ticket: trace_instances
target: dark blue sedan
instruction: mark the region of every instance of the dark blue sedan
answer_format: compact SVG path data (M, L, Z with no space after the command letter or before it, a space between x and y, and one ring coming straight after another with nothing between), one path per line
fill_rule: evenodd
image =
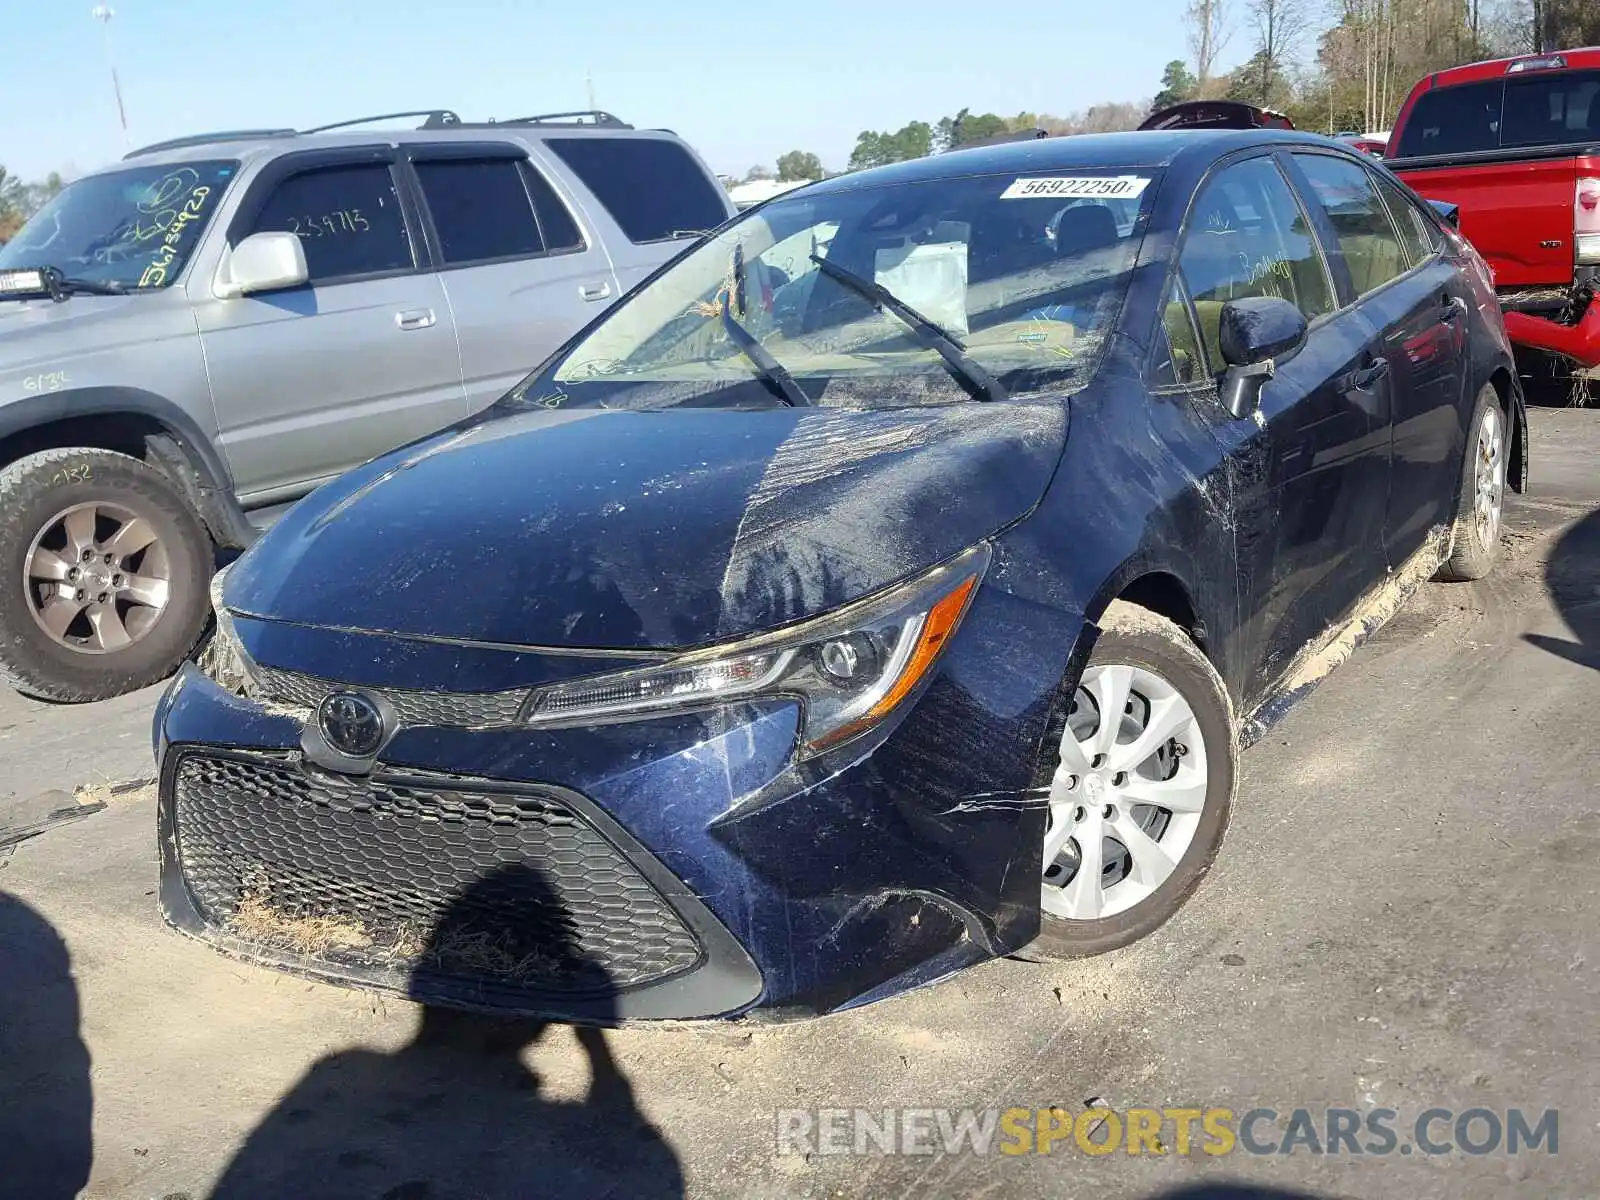
M443 1004L589 1021L827 1012L871 1002L1007 952L1076 956L1120 946L1160 927L1195 890L1222 842L1243 749L1425 578L1475 579L1495 560L1505 490L1526 478L1522 393L1485 264L1451 227L1371 159L1315 136L1255 129L1052 138L931 158L815 184L746 213L664 268L483 415L358 469L302 502L217 581L215 641L173 685L157 714L163 906L169 922L236 955Z

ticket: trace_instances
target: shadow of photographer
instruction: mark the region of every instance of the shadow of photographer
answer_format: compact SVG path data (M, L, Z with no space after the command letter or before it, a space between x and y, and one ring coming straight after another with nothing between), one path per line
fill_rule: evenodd
M92 1159L92 1096L89 1053L79 1031L79 1001L66 945L48 921L22 900L0 891L0 1195L46 1200L75 1198L88 1182Z
M1555 607L1577 640L1570 641L1539 634L1525 634L1527 642L1573 662L1600 670L1600 509L1596 509L1566 530L1553 547L1545 570L1545 582Z
M574 1196L680 1197L684 1186L676 1154L645 1118L599 1027L574 1028L591 1078L586 1096L573 1100L548 1097L543 1079L523 1063L524 1053L544 1039L553 1022L491 1018L440 1008L425 1008L412 1041L393 1053L351 1048L319 1060L252 1132L216 1185L215 1199L272 1196L452 1200L456 1198ZM529 929L539 929L538 959L580 965L574 973L588 986L604 977L600 967L583 956L565 907L538 870L516 863L499 868L467 888L439 918L418 963L448 961L451 948L486 934L485 915L492 912L501 929L520 929L517 953L530 953ZM506 909L506 897L516 896L525 921Z

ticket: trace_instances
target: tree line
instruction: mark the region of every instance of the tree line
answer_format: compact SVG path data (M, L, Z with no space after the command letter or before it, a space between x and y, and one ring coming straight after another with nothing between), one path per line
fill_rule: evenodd
M1155 106L1195 97L1239 100L1284 112L1299 128L1324 132L1388 130L1414 83L1434 71L1485 59L1600 43L1600 3L1595 0L1190 0L1186 15L1190 58L1168 63ZM1217 72L1216 62L1237 36L1245 39L1246 61L1230 72Z
M29 183L10 173L0 164L0 243L7 241L17 232L25 221L65 185L60 173L52 172L42 181Z
M1105 102L1063 117L1026 112L1007 117L991 112L975 114L967 108L932 123L916 119L895 130L859 132L845 170L851 171L928 156L1007 134L1039 129L1053 135L1122 131L1135 128L1150 112L1190 99L1233 99L1284 112L1301 129L1328 133L1386 131L1415 81L1437 70L1488 58L1600 44L1600 0L1190 0L1185 15L1188 56L1168 63L1152 99ZM778 158L775 169L752 167L746 179L817 180L827 175L817 154L796 149ZM1219 62L1242 40L1246 59L1232 70L1219 71Z

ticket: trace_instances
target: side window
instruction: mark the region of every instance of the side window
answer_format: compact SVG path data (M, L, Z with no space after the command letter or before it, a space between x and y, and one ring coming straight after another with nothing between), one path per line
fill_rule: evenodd
M1295 304L1310 321L1336 308L1329 275L1305 216L1281 171L1269 157L1249 159L1222 169L1204 184L1195 201L1179 262L1183 283L1192 299L1211 374L1218 374L1225 368L1220 353L1221 309L1228 301L1247 297L1276 296Z
M1372 292L1408 270L1410 264L1388 212L1377 193L1372 174L1360 164L1329 155L1295 154L1295 160L1306 174L1316 198L1331 219L1358 297Z
M1502 132L1502 146L1557 145L1592 141L1600 137L1600 71L1565 71L1544 75L1536 73L1508 78L1506 82Z
M1493 150L1499 147L1504 85L1503 78L1488 81L1428 90L1417 98L1393 148L1396 158Z
M535 215L517 160L509 158L492 159L419 161L414 164L439 240L446 266L541 253L544 249Z
M1163 329L1157 345L1155 367L1152 377L1153 387L1181 386L1199 382L1206 378L1206 366L1187 297L1179 280L1175 280L1163 305Z
M291 176L276 187L255 219L251 232L276 231L293 232L302 239L311 283L413 268L415 264L404 219L388 166L380 163L314 170Z
M530 164L524 163L523 169L526 186L532 198L545 245L549 251L554 253L585 248L584 239L570 212L541 173Z
M1378 187L1390 210L1412 265L1416 265L1428 259L1439 249L1440 241L1437 229L1418 209L1415 203L1405 194L1404 190L1390 179L1377 175Z
M655 137L589 136L548 139L545 144L563 161L606 208L626 236L635 243L661 241L715 228L728 219L722 190L678 142Z

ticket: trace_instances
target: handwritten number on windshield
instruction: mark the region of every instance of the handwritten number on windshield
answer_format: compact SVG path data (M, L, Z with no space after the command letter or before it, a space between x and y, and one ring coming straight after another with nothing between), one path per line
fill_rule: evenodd
M135 240L146 241L157 233L163 234L152 259L140 276L138 287L156 287L165 283L169 271L178 258L178 252L184 238L187 226L201 219L211 190L207 185L193 186L181 209L167 209L156 215L157 228L136 235ZM186 169L164 178L161 194L163 203L166 196L165 181L180 175L198 176L192 171ZM156 192L156 185L152 185L152 195Z

